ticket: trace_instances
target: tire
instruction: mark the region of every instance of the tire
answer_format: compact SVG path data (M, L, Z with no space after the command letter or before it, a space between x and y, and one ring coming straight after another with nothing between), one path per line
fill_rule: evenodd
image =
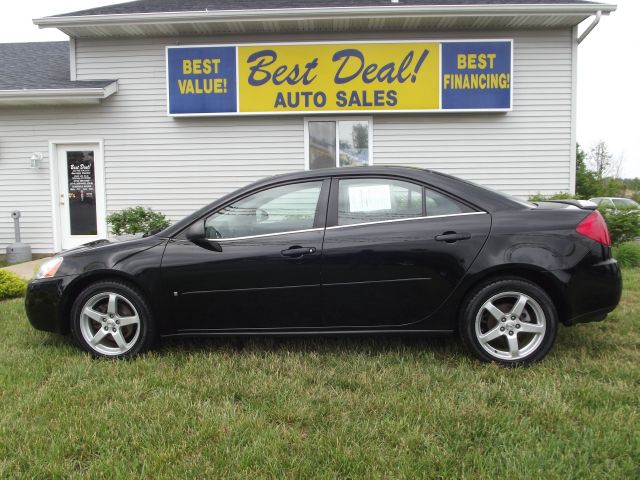
M78 296L71 307L70 329L75 342L84 350L96 357L125 358L133 357L151 348L156 338L156 330L151 308L144 296L138 289L124 282L115 281L100 281L88 286Z
M533 363L541 360L548 354L556 339L558 323L557 311L549 295L535 283L519 278L502 278L489 281L480 285L468 296L459 319L459 331L462 341L470 352L482 361L498 363L504 365L517 365Z

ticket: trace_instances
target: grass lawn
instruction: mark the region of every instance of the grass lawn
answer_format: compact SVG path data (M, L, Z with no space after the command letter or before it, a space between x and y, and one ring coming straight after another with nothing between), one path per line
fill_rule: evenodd
M0 478L343 478L488 478L527 479L640 478L640 270L625 271L625 293L620 307L604 322L561 329L557 344L546 361L531 368L507 369L479 363L467 356L454 339L282 339L165 341L157 351L132 361L93 360L81 353L66 338L35 331L27 324L21 300L0 302Z

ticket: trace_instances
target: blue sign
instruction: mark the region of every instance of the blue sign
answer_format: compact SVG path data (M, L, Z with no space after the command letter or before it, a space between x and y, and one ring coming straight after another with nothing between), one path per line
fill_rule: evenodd
M167 53L169 114L204 114L237 112L236 57L236 49L233 45L228 47L207 47L169 48Z
M442 74L441 81L442 103L441 108L445 110L478 109L511 109L511 41L501 41L489 42L479 41L477 42L443 42L442 47Z

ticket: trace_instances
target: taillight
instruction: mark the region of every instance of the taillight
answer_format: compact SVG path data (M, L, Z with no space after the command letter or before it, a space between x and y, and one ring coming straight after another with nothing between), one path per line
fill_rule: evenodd
M576 231L581 234L606 246L611 246L611 240L606 223L602 215L598 211L594 211L580 222L576 228Z

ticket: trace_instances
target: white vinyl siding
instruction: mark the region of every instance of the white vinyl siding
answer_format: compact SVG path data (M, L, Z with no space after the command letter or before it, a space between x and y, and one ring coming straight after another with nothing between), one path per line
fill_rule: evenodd
M163 212L174 221L222 195L265 176L303 169L305 165L304 136L304 116L170 118L166 113L165 47L169 45L326 40L380 39L380 34L365 36L295 36L231 38L76 39L75 43L76 79L119 79L119 92L95 106L0 108L0 254L14 238L10 210L21 208L23 241L32 244L35 253L50 253L53 249L52 203L49 173L49 141L103 140L104 148L107 214L134 205L145 205ZM572 30L436 32L432 34L385 34L392 38L473 38L514 39L514 96L512 113L471 113L395 114L373 115L373 164L413 165L441 170L523 197L536 193L547 194L570 190L572 151ZM41 169L29 169L29 159L34 152L44 153Z

